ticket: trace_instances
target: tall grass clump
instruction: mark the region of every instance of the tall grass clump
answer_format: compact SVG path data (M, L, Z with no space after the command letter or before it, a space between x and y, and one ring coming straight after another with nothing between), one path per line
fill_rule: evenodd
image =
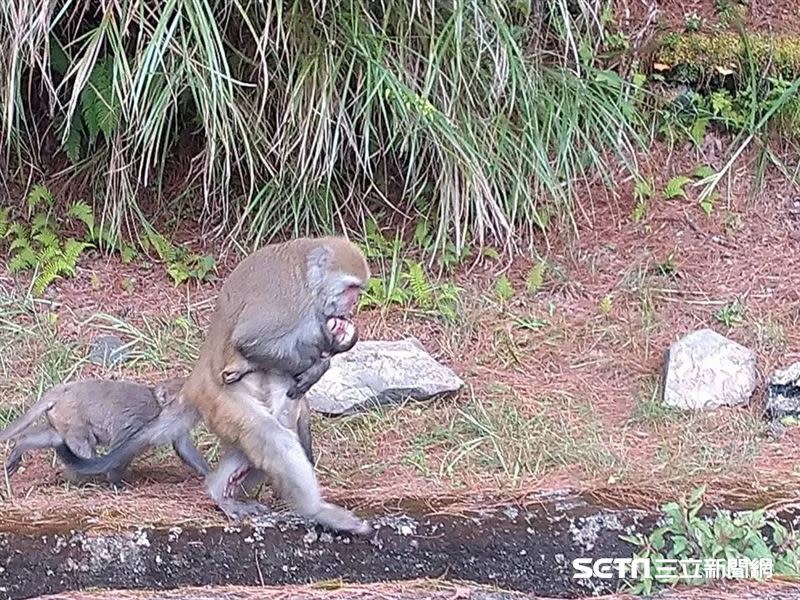
M598 0L398 2L383 0L316 1L288 0L9 0L0 7L0 132L6 177L25 182L56 170L61 177L87 182L104 218L115 228L141 217L143 196L167 200L180 187L182 202L194 202L218 233L229 232L257 243L279 232L302 233L358 223L366 214L387 209L428 217L439 226L437 240L510 242L517 235L546 225L551 215L572 215L576 181L590 173L606 173L610 157L628 159L637 140L638 116L631 100L632 85L595 65L596 51L604 44L604 25ZM175 186L175 173L187 178Z

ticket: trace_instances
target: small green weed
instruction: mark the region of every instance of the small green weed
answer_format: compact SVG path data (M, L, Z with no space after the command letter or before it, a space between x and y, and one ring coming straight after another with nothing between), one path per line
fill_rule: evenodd
M731 328L742 323L744 319L744 313L745 309L743 301L738 298L732 302L724 306L715 313L715 319L726 326L726 327Z
M151 247L165 264L166 269L176 286L188 280L206 281L216 274L217 267L216 260L211 256L192 253L184 247L174 245L164 236L152 228L148 228L146 237L142 241L143 247L147 250Z
M610 294L606 294L601 300L598 305L598 309L603 316L607 318L611 315L613 308L613 300Z
M633 544L641 549L636 556L648 560L650 565L649 574L635 581L627 580L625 585L631 593L650 595L663 585L687 584L698 585L710 582L714 579L706 569L709 563L724 569L728 565L755 564L761 571L761 575L750 571L750 577L764 578L764 566L769 565L767 571L792 577L800 576L800 549L796 533L775 520L767 518L764 510L746 511L735 514L725 511L718 511L711 517L700 517L706 487L702 486L695 489L685 501L667 503L661 509L666 518L666 524L657 528L648 535L620 536L622 540ZM688 561L697 567L697 571L682 572L675 560ZM670 564L664 561L673 561L671 570L658 568Z
M683 175L673 177L669 180L663 192L666 199L672 199L680 197L685 197L685 191L684 189L687 184L691 182L691 178Z
M531 268L526 279L526 282L528 294L533 295L537 293L541 288L544 282L547 266L544 261L540 261Z
M634 189L634 196L636 200L636 204L633 212L632 217L635 222L639 222L644 219L647 211L647 206L649 201L653 194L653 186L651 182L646 180L639 180Z
M496 296L502 303L506 303L512 299L515 294L514 288L508 277L505 274L500 277L497 280L494 287Z

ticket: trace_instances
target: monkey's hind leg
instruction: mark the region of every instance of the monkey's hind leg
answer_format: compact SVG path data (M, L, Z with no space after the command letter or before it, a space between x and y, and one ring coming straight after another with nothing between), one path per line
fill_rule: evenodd
M255 467L265 472L272 482L276 492L302 516L311 519L332 530L349 532L359 535L369 535L373 530L369 523L358 518L350 511L340 506L322 500L317 481L311 464L308 460L294 432L284 427L270 414L261 416L256 424L240 438L243 451Z
M215 470L206 476L206 486L209 494L217 505L230 520L237 520L270 512L267 507L255 501L245 501L238 498L241 486L251 473L252 467L244 454L234 447L227 447L224 451Z

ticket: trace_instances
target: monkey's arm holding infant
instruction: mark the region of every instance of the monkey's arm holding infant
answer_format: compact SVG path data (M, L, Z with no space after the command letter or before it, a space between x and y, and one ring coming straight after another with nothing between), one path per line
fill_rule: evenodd
M287 392L288 399L296 399L307 393L314 384L318 382L330 366L330 356L348 351L358 342L358 332L354 323L348 319L340 317L332 317L327 319L316 344L296 345L295 350L296 358L294 364L304 366L303 370L292 374L294 382ZM240 380L247 374L259 369L259 365L274 362L273 354L264 355L248 349L254 347L260 350L261 346L250 340L238 348L233 357L226 365L221 374L222 383L230 384ZM249 352L249 357L242 353Z

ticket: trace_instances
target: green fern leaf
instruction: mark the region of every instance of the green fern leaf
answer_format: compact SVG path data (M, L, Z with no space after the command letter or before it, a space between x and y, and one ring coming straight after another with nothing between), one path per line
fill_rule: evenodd
M34 235L33 238L36 241L45 249L55 247L57 250L59 246L59 240L57 235L53 232L49 230L45 230Z
M135 248L129 245L124 245L120 252L123 263L128 264L132 262L136 257L138 253Z
M37 260L41 268L46 268L58 261L63 260L63 254L61 248L57 245L55 246L47 246L42 248L38 255Z
M682 175L674 177L668 181L664 191L665 198L670 199L681 197L685 197L684 187L691 181L692 178Z
M637 198L646 199L651 197L653 192L652 186L650 182L646 180L639 180L634 189L634 194Z
M68 217L81 221L88 229L91 235L94 230L94 216L92 208L85 201L77 201L72 204L67 213Z
M10 243L9 247L9 251L28 249L32 251L28 238L20 236L16 238Z
M33 293L39 297L49 285L55 280L60 278L57 267L52 265L42 271L41 275L39 275L33 285Z
M90 145L95 142L99 133L103 134L107 143L117 124L117 103L113 88L111 59L105 58L96 63L89 78L86 86L81 93L81 106L83 118L88 130Z
M38 207L38 206L43 205L49 208L53 206L53 198L49 190L46 186L37 184L32 187L26 199L26 204L30 213Z
M515 292L511 283L507 276L503 274L497 281L495 285L495 291L499 298L503 301L508 301L513 297Z
M84 137L82 121L79 114L75 113L70 121L63 119L59 122L58 131L59 140L64 140L61 147L69 159L71 163L75 164L79 162L82 154L81 149L81 145ZM64 135L67 128L66 137Z
M19 239L27 241L28 237L28 232L24 225L20 223L16 222L9 226L5 237L10 238L15 238L15 240Z
M704 179L712 176L716 173L710 166L706 165L699 165L693 170L692 176L699 179Z
M413 237L414 245L419 248L426 249L431 245L431 236L429 230L429 226L427 221L421 220L416 225Z
M30 247L24 247L19 250L11 259L8 264L9 272L13 274L19 272L33 268L37 263L37 256Z
M529 273L526 281L529 294L535 294L542 287L544 280L544 276L546 268L546 265L543 261L536 264Z
M51 36L49 42L50 66L54 71L63 76L67 71L70 65L70 60L58 40L55 36Z
M31 233L34 235L46 232L53 232L54 228L53 220L45 213L37 213L32 220L31 225Z
M163 235L155 231L149 231L147 237L150 243L161 260L168 263L172 263L177 259L178 251Z
M499 252L496 248L492 247L487 247L483 249L483 257L493 260L499 260L500 256Z
M85 249L89 248L93 245L70 238L66 242L64 246L63 255L64 261L70 273L74 274L77 263L79 258Z
M190 278L190 275L186 267L183 263L171 263L167 265L166 270L176 286L184 282Z
M418 262L408 261L405 276L413 301L423 308L428 308L432 305L433 295L431 286L425 274L423 266Z

